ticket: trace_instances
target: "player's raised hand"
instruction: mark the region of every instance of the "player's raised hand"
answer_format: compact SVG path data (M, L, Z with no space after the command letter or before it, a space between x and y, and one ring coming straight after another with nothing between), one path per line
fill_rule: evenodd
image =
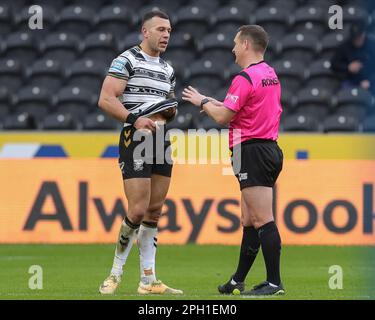
M148 118L139 117L135 123L134 122L134 127L137 129L142 129L151 130L153 133L156 129L156 123L152 120Z

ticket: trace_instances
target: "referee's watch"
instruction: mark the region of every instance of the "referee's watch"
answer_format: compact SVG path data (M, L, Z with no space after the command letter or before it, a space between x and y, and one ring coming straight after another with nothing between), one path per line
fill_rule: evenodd
M200 108L203 109L203 105L209 102L210 101L207 97L202 99L200 104Z

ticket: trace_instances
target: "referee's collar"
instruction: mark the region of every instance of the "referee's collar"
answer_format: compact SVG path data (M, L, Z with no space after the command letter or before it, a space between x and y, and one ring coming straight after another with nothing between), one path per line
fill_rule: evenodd
M250 68L250 67L266 62L263 60L259 61L261 62L251 64L246 68Z

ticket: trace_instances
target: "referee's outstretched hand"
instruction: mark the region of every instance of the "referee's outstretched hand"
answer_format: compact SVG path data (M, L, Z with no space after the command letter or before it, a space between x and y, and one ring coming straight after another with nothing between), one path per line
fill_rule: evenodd
M151 130L153 133L156 129L156 123L152 120L148 118L139 117L135 123L134 122L134 127L137 129L144 129Z
M182 100L191 102L193 104L197 106L200 106L200 104L203 98L205 98L205 96L199 93L199 91L191 86L189 86L183 90L182 95Z

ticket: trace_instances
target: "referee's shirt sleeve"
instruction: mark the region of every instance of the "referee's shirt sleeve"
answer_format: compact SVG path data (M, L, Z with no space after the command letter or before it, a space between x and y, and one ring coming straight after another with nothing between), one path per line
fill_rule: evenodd
M130 61L126 56L121 55L119 56L113 60L111 64L107 74L116 78L122 79L127 81L132 71L132 67Z
M233 80L225 98L223 103L225 107L237 113L246 103L251 96L253 88L251 84L250 84L248 80L241 76L237 75Z

